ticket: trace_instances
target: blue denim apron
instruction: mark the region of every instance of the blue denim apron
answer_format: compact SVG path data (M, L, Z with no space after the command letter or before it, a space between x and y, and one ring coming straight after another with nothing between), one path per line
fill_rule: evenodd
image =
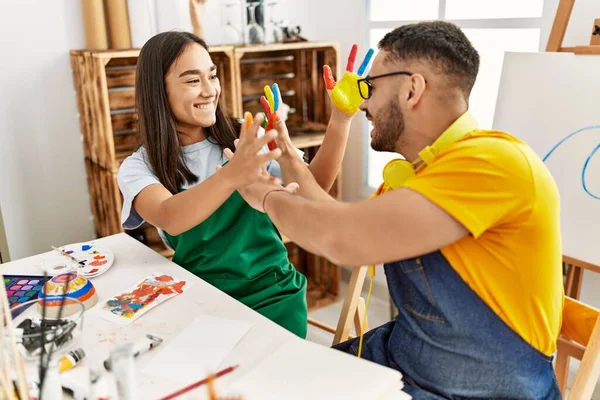
M399 312L394 320L365 334L363 345L363 357L401 371L405 377L406 391L416 399L561 399L552 364L552 358L545 355L526 342L498 317L462 279L451 266L440 251L413 259L387 264L384 267L391 296ZM354 339L336 346L337 349L357 354L358 340Z

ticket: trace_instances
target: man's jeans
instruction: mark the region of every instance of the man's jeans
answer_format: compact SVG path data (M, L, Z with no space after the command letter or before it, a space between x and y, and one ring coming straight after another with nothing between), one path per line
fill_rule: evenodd
M391 296L400 313L394 320L366 333L363 339L362 358L399 370L404 375L405 391L417 399L561 399L552 364L552 358L545 355L527 343L501 320L458 275L439 251L418 258L388 264L384 267ZM356 338L333 347L357 355L359 340Z

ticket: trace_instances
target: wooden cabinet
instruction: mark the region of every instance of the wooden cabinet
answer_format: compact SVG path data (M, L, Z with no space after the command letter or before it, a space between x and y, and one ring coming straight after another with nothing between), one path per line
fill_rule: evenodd
M79 111L90 200L96 234L101 237L121 232L120 220L122 199L116 180L117 171L122 161L139 146L135 108L135 71L139 49L102 51L77 50L71 51L71 61ZM220 102L232 116L241 117L244 111L257 112L262 111L259 100L265 86L277 82L282 93L283 102L289 105L288 125L294 144L305 152L309 160L313 157L322 141L330 113L330 107L322 77L323 64L329 64L334 71L338 71L338 48L336 43L317 43L307 42L261 46L236 47L230 46L211 47L209 51L218 68L222 91ZM296 267L307 276L309 283L308 307L313 309L337 299L339 293L340 267L307 252L285 239L290 258ZM167 257L172 257L172 251L164 246L154 227L144 226L139 231L127 232ZM336 198L342 193L339 176L331 192Z

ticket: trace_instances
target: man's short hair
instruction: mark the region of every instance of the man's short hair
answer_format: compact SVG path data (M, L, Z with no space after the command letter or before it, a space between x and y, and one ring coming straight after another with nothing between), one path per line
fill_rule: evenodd
M448 76L457 87L461 89L467 99L475 82L478 73L480 61L479 55L460 28L451 23L443 21L429 21L401 26L386 34L379 43L379 48L388 51L390 61L418 61L425 60Z

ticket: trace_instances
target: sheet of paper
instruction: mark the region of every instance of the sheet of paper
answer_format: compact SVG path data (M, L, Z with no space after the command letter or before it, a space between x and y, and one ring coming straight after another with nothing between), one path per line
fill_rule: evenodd
M218 372L220 365L236 346L252 326L249 322L225 319L208 315L201 315L196 318L178 335L169 343L165 343L156 349L157 354L142 372L146 374L187 383L196 382L211 373Z
M400 372L376 364L321 345L298 339L289 341L228 387L228 393L240 395L246 400L255 400L284 399L288 400L325 399L342 399L349 400L378 399L389 395L389 391L395 387L402 388Z
M93 313L102 318L121 325L127 325L134 321L150 310L167 300L180 294L191 287L192 283L184 280L177 279L169 275L160 273L157 273L144 278L130 288L100 304L93 309Z

